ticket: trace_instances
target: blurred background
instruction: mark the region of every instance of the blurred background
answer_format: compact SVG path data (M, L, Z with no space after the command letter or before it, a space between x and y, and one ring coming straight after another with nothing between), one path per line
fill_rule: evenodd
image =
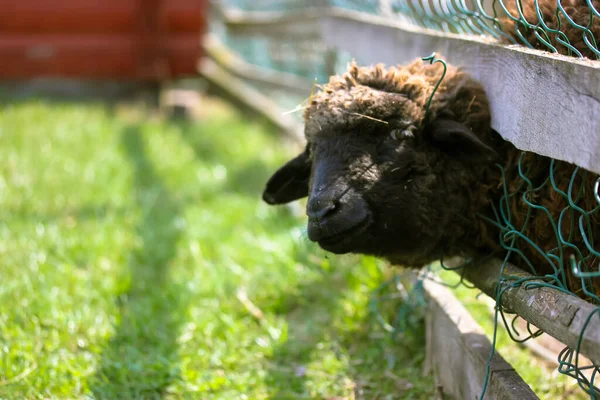
M370 258L331 258L305 239L302 206L272 208L261 202L261 191L270 174L297 151L301 142L300 112L292 112L311 92L315 79L322 83L335 68L335 53L310 37L300 43L234 36L220 17L220 6L250 7L254 2L227 4L177 0L105 0L0 1L0 279L0 399L70 398L128 399L175 398L221 399L349 398L389 394L390 398L425 398L432 392L432 382L421 378L420 365L424 352L419 335L410 335L398 346L369 316L370 293L389 277L385 264ZM294 4L269 2L280 10Z
M440 396L431 377L424 375L423 297L402 285L403 272L371 257L328 255L306 239L303 203L270 208L260 200L267 178L302 146L301 106L316 85L343 70L353 55L326 46L310 23L298 31L248 35L238 13L303 11L331 3L321 0L206 1L198 0L0 0L0 355L0 399L74 398L325 399L428 399ZM557 371L544 360L525 356L502 332L497 342L512 352L510 362L542 392L552 396L568 392L567 383L546 378ZM493 329L489 305L475 299L476 292L462 287L462 296L490 335ZM390 5L385 1L339 1L331 4L348 9L382 14Z

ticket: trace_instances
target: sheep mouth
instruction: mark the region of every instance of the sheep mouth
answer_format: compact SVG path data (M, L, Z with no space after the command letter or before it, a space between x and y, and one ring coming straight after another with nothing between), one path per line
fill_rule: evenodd
M356 249L362 238L360 236L368 229L371 224L371 219L367 217L360 222L344 230L320 239L318 241L319 246L325 250L337 254L343 254L351 252Z

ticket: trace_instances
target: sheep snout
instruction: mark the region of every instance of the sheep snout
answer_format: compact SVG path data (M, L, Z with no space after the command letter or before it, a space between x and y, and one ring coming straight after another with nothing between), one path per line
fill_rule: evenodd
M360 242L360 234L366 230L371 221L369 208L366 201L356 193L347 191L341 198L337 190L326 190L311 194L307 205L308 225L308 236L311 241L316 242L324 249L333 253L340 254L355 251Z

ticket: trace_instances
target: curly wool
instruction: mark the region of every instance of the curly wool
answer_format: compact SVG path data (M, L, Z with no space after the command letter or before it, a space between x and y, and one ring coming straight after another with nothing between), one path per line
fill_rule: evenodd
M598 175L579 169L575 165L562 161L554 161L553 179L558 191L553 187L552 182L548 179L552 163L551 159L532 153L524 153L520 163L521 171L530 183L521 178L519 171L520 152L514 151L504 164L505 168L507 192L511 195L508 201L508 217L512 226L526 237L532 239L542 252L536 250L522 238L517 236L516 247L523 252L522 256L514 256L510 261L526 271L531 271L532 266L537 275L557 273L547 257L549 253L560 256L558 248L562 246L562 268L565 272L563 277L568 288L583 299L588 297L583 291L581 279L573 273L570 256L576 254L573 248L561 245L557 235L560 231L562 238L576 247L585 261L580 267L583 272L597 272L600 259L589 250L579 228L580 213L571 208L568 198L582 210L589 212L598 207L593 188ZM586 220L582 220L588 239L593 238L590 244L595 250L600 250L600 214L596 212L590 216L589 227ZM594 278L586 282L587 289L600 296L600 278ZM541 206L550 212L550 217L545 211L529 206L525 200L537 206ZM552 258L551 262L560 270L558 260ZM499 190L504 191L504 182ZM509 245L512 237L506 241Z
M559 10L556 0L539 0L538 3L544 24L551 30L559 30L564 33L569 43L579 51L585 57L593 59L597 58L596 54L588 47L584 40L584 31L573 26L563 12ZM551 51L535 34L536 30L526 27L513 18L520 19L520 14L518 10L516 0L508 0L503 3L512 17L505 15L499 18L504 32L511 36L518 43L522 43L522 39L517 35L517 26L527 41L537 49ZM590 29L596 42L600 45L600 20L597 16L593 17L591 26L589 26L592 13L586 0L562 0L561 4L569 18L579 25ZM538 25L543 28L533 0L521 1L523 18L531 25ZM557 38L565 41L564 36L548 32L548 40L557 50L559 54L569 55L569 48L560 43ZM592 5L600 13L600 0L592 0ZM541 37L547 40L540 30ZM559 17L555 16L558 9L559 13ZM508 39L504 38L505 42L509 43ZM503 15L504 11L500 11Z
M446 73L432 100L428 116L424 115L427 104L444 71L443 67L440 63L432 64L426 63L420 58L407 65L386 68L381 64L371 67L359 67L354 61L349 67L347 72L341 76L332 76L327 84L323 85L320 91L313 95L304 113L306 135L310 136L332 128L347 128L359 124L364 118L382 120L395 117L401 117L406 125L421 129L426 122L434 119L442 110L475 131L489 132L490 120L488 100L482 87L460 68L448 64Z

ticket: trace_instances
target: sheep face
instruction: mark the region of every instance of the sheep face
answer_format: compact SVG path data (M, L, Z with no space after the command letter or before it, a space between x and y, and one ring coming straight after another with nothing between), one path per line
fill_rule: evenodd
M487 98L481 86L458 68L449 66L442 85L433 98L433 89L442 76L442 68L417 60L409 65L388 68L351 66L346 74L334 77L313 96L304 114L307 144L304 152L279 169L267 183L263 198L268 204L282 204L307 196L308 237L324 249L338 254L350 252L377 255L399 264L419 266L437 259L443 251L450 255L465 247L465 235L474 227L471 197L474 185L482 185L484 175L493 163L496 136L491 131ZM430 109L426 111L429 97L433 99Z
M304 152L279 169L268 182L263 198L268 204L282 204L307 195L308 237L326 250L338 254L351 252L381 256L400 264L419 266L435 260L446 243L447 225L464 215L468 207L468 193L473 167L472 161L486 162L492 150L473 134L465 125L450 119L440 118L420 129L402 116L392 116L383 120L359 118L349 124L324 123L319 121L317 126L307 122L307 144ZM396 95L386 94L392 105ZM465 157L472 162L464 162Z

